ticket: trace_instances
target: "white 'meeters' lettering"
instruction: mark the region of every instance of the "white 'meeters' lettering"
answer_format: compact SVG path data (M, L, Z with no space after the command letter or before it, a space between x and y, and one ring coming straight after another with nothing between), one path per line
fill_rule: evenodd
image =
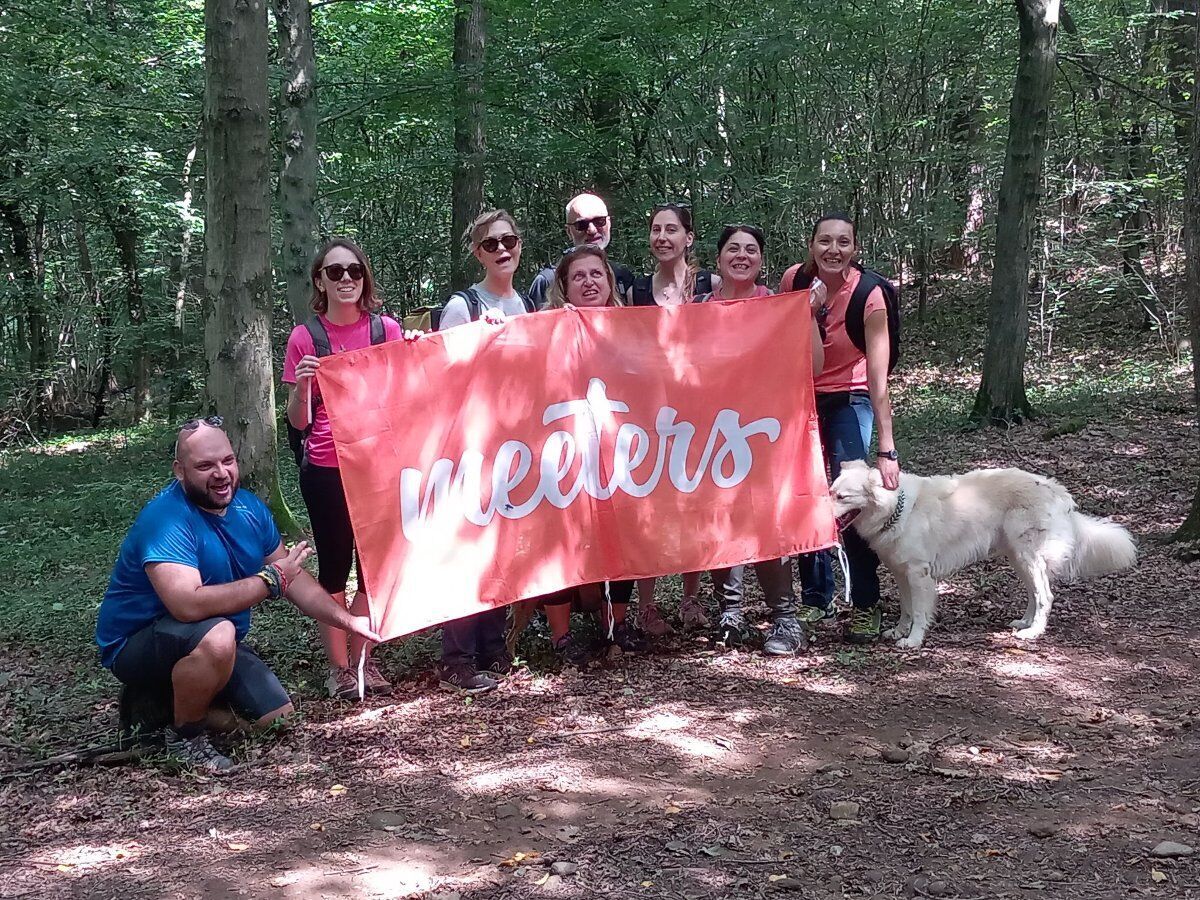
M422 469L404 468L400 476L401 525L406 538L413 540L424 534L433 522L463 518L480 527L487 526L496 515L515 520L531 514L543 501L563 510L584 493L597 500L609 500L618 490L634 497L646 497L657 488L665 472L670 483L681 493L694 493L707 474L719 488L733 488L749 476L754 460L749 438L761 434L772 444L781 434L780 420L768 417L741 424L737 410L723 409L717 412L694 471L687 472L687 459L697 431L693 423L675 420L679 412L670 406L659 408L653 427L657 444L652 470L639 482L633 475L650 456L654 440L647 430L632 422L617 423L616 414L629 412L628 404L608 398L603 380L592 378L584 398L553 404L544 410L543 425L563 421L562 429L549 433L538 454L522 441L509 440L500 445L492 464L490 497L484 507L484 455L474 450L463 451L456 470L452 459L436 459L426 477ZM605 480L600 459L601 433L616 431L610 476ZM533 470L538 480L529 498L516 505L510 500ZM563 483L579 459L578 471L569 487Z

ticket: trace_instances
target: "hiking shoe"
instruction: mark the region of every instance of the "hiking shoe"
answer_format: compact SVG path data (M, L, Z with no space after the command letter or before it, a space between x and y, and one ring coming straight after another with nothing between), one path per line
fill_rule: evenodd
M585 647L577 641L570 632L552 643L554 652L565 666L573 666L577 668L583 668L590 655Z
M492 691L498 687L498 683L495 678L488 674L466 666L443 667L441 669L440 683L441 687L473 695Z
M628 620L614 624L612 637L608 644L618 646L625 653L645 651L646 646L645 640Z
M495 679L504 677L511 673L512 669L512 664L510 659L506 656L500 656L483 661L479 666L479 671Z
M172 757L191 768L214 774L227 773L235 767L232 760L218 751L212 744L207 734L202 732L188 739L180 734L172 727L167 733L166 750Z
M638 613L638 626L641 631L654 637L662 637L673 633L674 629L662 616L656 604L648 603L639 606Z
M746 641L746 630L744 617L740 608L723 610L717 629L716 642L729 649L741 646Z
M329 669L329 674L325 682L325 686L331 698L336 700L355 701L359 699L358 679L355 671L348 667L333 666Z
M820 606L804 604L798 609L796 617L799 622L806 625L814 625L822 621L836 618L837 613L833 603L826 606Z
M770 656L791 656L807 648L808 640L806 630L794 616L789 616L775 621L767 635L763 645L763 654Z
M851 617L845 631L845 639L851 643L864 644L874 642L880 637L882 620L882 613L881 608L877 605L869 609L854 608L851 613Z
M708 628L711 624L706 610L695 595L684 596L679 605L679 613L682 625L686 629L694 629L699 630Z
M374 659L368 658L365 662L363 669L363 677L366 692L380 692L389 691L392 687L390 681L380 672ZM354 690L357 697L357 683Z

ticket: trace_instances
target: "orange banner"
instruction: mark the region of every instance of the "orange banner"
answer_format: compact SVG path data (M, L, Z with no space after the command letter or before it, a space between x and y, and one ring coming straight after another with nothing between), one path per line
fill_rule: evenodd
M833 546L836 532L819 445L811 367L810 328L806 292L776 297L660 308L579 309L538 312L495 325L480 321L423 337L324 358L317 378L329 415L376 630L389 639L491 607L585 583L722 567Z

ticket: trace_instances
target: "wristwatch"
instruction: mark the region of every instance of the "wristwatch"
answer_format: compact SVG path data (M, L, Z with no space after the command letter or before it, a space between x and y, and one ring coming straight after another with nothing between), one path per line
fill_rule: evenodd
M893 461L898 461L899 457L898 452L894 449L887 451L877 451L877 457L887 459Z

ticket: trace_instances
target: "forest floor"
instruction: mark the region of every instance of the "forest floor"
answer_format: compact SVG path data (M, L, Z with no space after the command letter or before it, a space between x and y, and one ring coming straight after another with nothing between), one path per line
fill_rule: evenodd
M714 651L697 635L579 673L525 666L493 694L470 701L435 690L431 667L437 641L427 634L379 652L396 691L358 706L324 700L315 637L287 608L264 613L251 636L296 696L301 718L288 732L237 745L241 771L221 780L176 772L151 759L125 766L27 768L32 761L114 732L116 684L95 662L90 630L117 545L138 507L167 479L170 436L164 426L72 436L0 456L0 567L6 583L0 651L0 897L159 898L716 898L721 897L1200 898L1200 858L1157 858L1153 850L1164 840L1200 849L1200 635L1194 621L1200 576L1196 553L1163 541L1184 517L1198 474L1189 370L1118 311L1093 311L1086 323L1061 323L1053 355L1035 351L1029 377L1041 420L1007 432L959 430L975 384L980 310L946 291L930 324L909 326L896 406L904 465L921 475L1012 464L1060 478L1088 513L1109 514L1137 534L1141 557L1134 572L1059 589L1048 634L1036 643L1020 643L1006 629L1025 604L1011 570L991 563L970 568L942 584L942 617L920 652L850 647L827 627L810 654L790 661ZM544 659L544 639L534 634L524 647L533 660Z

